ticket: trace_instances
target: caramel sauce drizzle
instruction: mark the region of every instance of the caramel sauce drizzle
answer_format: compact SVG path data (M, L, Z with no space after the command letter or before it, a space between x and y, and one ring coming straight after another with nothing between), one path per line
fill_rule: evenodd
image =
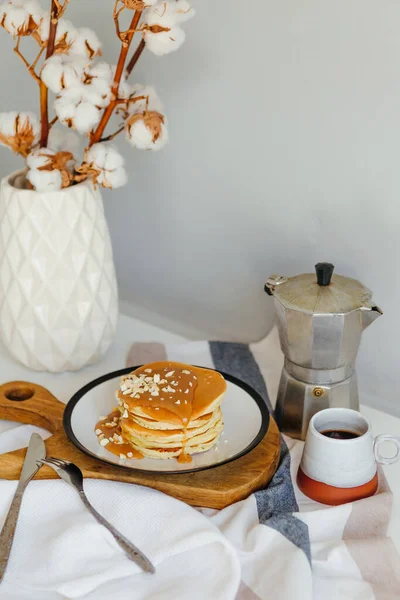
M113 413L106 419L97 423L96 430L100 443L110 451L117 455L128 458L140 458L144 456L135 450L123 436L119 424L121 419L129 419L131 412L140 407L144 415L154 421L176 424L178 429L182 431L184 436L178 462L183 463L191 462L191 458L185 451L187 441L186 436L187 427L191 421L202 417L208 406L226 390L226 382L220 374L209 370L189 366L182 363L168 362L166 361L143 366L121 379L120 389L116 392L116 397L120 406L120 410ZM111 442L101 442L106 438L113 438ZM106 437L100 439L101 434ZM109 424L114 423L115 427Z
M111 413L105 418L100 420L96 425L95 432L98 438L99 443L107 449L111 453L120 457L120 458L139 459L143 458L143 454L136 450L123 436L119 422L120 418L120 411L117 409ZM102 440L113 440L106 443Z

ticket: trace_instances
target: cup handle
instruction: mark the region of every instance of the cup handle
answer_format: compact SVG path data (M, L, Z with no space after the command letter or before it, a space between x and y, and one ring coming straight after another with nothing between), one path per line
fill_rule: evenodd
M400 457L400 438L389 434L383 434L376 437L374 443L374 452L376 460L379 464L387 465L395 463ZM380 444L384 442L390 442L395 444L397 449L395 455L391 457L387 457L382 455L379 449Z

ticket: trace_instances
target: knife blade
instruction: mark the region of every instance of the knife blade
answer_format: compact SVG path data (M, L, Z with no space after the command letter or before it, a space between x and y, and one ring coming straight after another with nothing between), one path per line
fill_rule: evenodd
M22 501L23 494L28 484L41 467L36 463L46 457L46 451L43 439L35 432L31 437L15 495L12 502L7 516L0 534L0 583L4 576L8 562L16 529L18 517Z

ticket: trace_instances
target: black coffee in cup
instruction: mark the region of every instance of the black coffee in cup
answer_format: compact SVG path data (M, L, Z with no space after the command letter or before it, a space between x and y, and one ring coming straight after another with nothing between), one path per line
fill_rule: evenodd
M360 434L352 431L346 430L328 429L330 430L326 430L319 432L323 435L332 439L341 440L346 440L353 439L361 436L360 435Z

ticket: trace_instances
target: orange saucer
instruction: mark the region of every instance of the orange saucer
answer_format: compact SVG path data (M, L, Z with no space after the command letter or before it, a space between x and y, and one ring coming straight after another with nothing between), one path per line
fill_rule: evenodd
M309 477L299 468L297 478L297 483L300 490L308 497L315 501L325 504L334 506L362 499L374 495L378 487L378 474L375 475L373 479L363 485L351 488L339 488L320 482L314 480Z

